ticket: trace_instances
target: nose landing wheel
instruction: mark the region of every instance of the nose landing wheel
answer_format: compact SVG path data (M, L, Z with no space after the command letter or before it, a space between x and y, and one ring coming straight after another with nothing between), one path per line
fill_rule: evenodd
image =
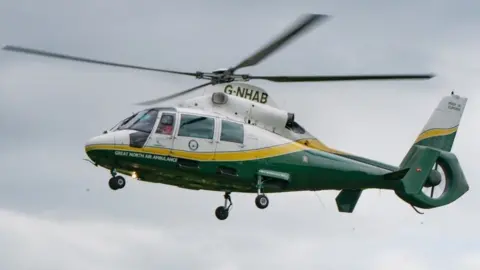
M126 183L125 179L121 176L117 175L117 176L111 178L108 183L110 188L113 190L121 189L124 188L124 187Z
M117 175L115 169L112 169L111 174L112 174L112 178L110 178L109 183L108 181L109 186L112 190L116 190L124 188L126 183L126 182L123 176Z

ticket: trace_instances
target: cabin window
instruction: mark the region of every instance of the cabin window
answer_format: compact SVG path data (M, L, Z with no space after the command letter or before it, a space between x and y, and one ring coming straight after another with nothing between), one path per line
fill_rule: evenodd
M150 110L144 114L139 117L134 124L127 128L130 129L135 130L143 132L150 133L152 130L154 126L157 119L158 111L156 110Z
M172 135L174 127L175 119L175 114L171 113L163 113L160 119L156 132L158 134L168 135Z
M178 136L199 138L208 139L213 139L214 133L214 118L210 117L201 116L185 114L182 114L180 122L180 128L179 126Z
M222 125L220 139L222 141L232 142L236 143L243 144L244 140L244 128L243 124L233 122L225 120L222 120Z

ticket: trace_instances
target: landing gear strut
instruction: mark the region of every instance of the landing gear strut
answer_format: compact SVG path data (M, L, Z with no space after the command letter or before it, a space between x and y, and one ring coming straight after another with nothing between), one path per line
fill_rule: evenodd
M220 206L216 208L215 213L216 217L220 220L224 220L228 218L229 213L230 209L233 204L230 196L231 192L225 192L224 198L225 200L224 206Z
M266 195L263 193L264 183L261 176L258 176L257 189L257 196L255 200L255 202L256 206L260 209L264 209L268 207L269 203L269 201Z
M126 182L124 178L122 176L118 175L117 174L115 169L112 169L111 171L112 179L111 177L108 183L110 188L113 190L121 189L125 187Z
M264 181L263 181L261 176L258 177L257 188L257 195L255 201L256 206L260 209L264 209L268 207L269 203L269 199L267 197L263 192L264 186ZM224 198L225 202L224 206L220 206L216 208L215 212L215 216L220 220L224 220L228 218L229 213L230 209L233 204L230 196L231 192L225 192Z

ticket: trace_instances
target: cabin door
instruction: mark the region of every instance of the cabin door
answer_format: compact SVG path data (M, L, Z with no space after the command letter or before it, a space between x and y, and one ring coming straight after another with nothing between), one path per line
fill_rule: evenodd
M147 148L153 148L158 154L165 155L170 155L173 145L173 136L177 125L176 120L176 112L162 112L160 116L160 120L158 121L158 125L154 128L148 141L145 146Z
M235 161L242 160L244 155L241 153L245 150L248 150L249 147L245 147L245 136L244 127L243 123L236 122L224 119L218 119L217 123L218 127L218 137L215 153L215 160L222 161Z
M178 127L176 131L173 143L173 152L177 157L189 160L209 161L213 160L216 143L214 138L215 130L215 117L206 116L199 114L183 113L179 115Z
M240 176L242 175L247 176L255 173L250 171L254 167L252 165L257 158L257 139L247 128L244 123L223 119L218 119L217 123L219 127L217 144L215 154L215 161L224 162L218 169L219 174L234 176Z

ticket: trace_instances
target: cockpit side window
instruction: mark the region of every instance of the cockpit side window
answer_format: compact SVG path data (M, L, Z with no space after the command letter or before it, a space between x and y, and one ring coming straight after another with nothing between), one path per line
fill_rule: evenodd
M236 143L243 144L244 140L244 128L243 124L232 122L233 121L222 120L222 125L220 139L222 141L232 142Z
M178 132L178 136L189 137L201 138L206 139L213 139L214 133L214 118L202 116L186 114L182 114L180 121L180 124Z
M157 119L158 111L156 110L151 110L139 117L134 124L129 127L126 128L130 129L135 130L147 133L151 132L154 126Z
M157 134L172 135L174 127L175 119L175 114L171 113L163 113L160 119L156 132Z

